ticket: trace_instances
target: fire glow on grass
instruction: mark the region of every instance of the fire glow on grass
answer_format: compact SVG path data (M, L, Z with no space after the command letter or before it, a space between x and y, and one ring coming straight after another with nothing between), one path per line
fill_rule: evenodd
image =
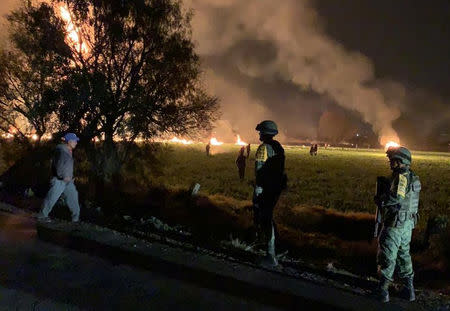
M392 147L397 147L401 146L397 143L393 141L388 141L390 142L387 142L385 146L385 150L387 150Z
M244 146L248 144L247 143L242 141L239 134L238 136L237 134L237 140L235 144L236 145Z

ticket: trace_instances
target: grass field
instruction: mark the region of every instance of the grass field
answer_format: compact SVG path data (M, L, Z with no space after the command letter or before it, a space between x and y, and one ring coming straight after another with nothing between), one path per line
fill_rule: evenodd
M253 224L251 203L254 177L254 156L257 146L253 144L244 182L239 180L235 161L240 147L233 145L225 145L212 147L212 156L206 157L204 144L183 145L159 143L155 145L143 145L135 149L131 158L123 168L120 182L107 189L98 188L89 178L92 167L80 149L75 153L77 185L79 191L83 220L94 221L99 218L90 218L91 206L101 206L104 213L99 220L102 224L114 223L125 215L130 215L137 220L154 216L171 225L179 225L201 240L225 241L232 236L247 244L252 243ZM279 245L295 258L301 258L323 267L330 263L360 274L375 274L377 245L373 238L374 217L375 207L373 200L376 176L390 174L388 161L383 150L365 150L319 149L318 156L309 156L309 148L285 146L288 189L281 197L274 212L274 217L279 233ZM450 238L450 226L438 235L434 234L426 243L425 234L428 218L439 215L450 218L450 153L414 152L412 169L420 176L423 185L419 210L421 217L418 228L414 232L411 247L418 282L442 289L450 295L450 248L448 242ZM30 186L37 179L45 185L48 177L36 178L48 175L49 167L34 168L27 163L13 175ZM37 211L43 197L27 198L19 195L7 198L12 205ZM17 158L13 149L0 149L0 171L13 164ZM201 185L200 196L192 199L187 191L195 182ZM41 163L48 162L50 148L41 151Z
M288 189L284 195L279 207L280 209L308 206L317 206L342 212L361 212L374 213L375 207L372 200L374 193L376 176L390 174L388 161L383 150L362 150L320 149L317 156L309 156L309 148L286 146L286 170L289 178ZM195 181L201 185L201 193L207 195L221 195L243 201L251 201L254 176L254 156L257 146L253 144L249 161L247 162L246 177L244 182L239 181L235 160L240 147L232 145L213 146L213 156L207 157L204 151L204 144L199 144L186 146L182 145L170 144L159 153L158 157L161 162L159 174L153 174L152 183L169 188L189 188ZM413 152L413 160L412 169L420 176L423 186L420 209L422 216L419 227L423 228L428 216L437 214L450 215L450 153Z

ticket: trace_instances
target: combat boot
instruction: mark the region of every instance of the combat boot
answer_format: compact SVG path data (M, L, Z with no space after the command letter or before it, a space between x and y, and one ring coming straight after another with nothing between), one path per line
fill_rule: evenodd
M390 283L389 280L385 279L386 278L381 278L378 286L377 293L377 298L382 302L389 302L389 287Z
M278 261L276 257L275 248L275 240L274 229L272 225L272 232L271 237L268 242L266 255L263 260L261 264L265 267L270 268L274 268L278 266Z
M415 293L413 283L413 277L411 277L403 279L403 288L400 294L402 298L403 298L409 301L415 301Z

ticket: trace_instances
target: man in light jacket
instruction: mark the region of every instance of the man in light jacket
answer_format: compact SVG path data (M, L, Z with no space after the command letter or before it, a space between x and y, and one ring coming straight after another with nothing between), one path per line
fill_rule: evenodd
M48 216L61 195L64 194L66 203L71 212L73 222L79 222L80 209L78 199L78 193L74 184L73 169L74 162L72 153L76 146L79 139L74 133L67 133L64 137L64 143L57 145L52 161L52 178L50 182L50 188L44 200L40 214L39 219L43 221L50 221Z

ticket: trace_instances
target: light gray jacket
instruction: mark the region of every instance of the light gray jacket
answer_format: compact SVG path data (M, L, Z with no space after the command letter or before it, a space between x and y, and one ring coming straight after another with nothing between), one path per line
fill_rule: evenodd
M67 177L73 179L73 167L74 163L73 159L72 154L66 144L60 144L56 147L52 162L52 168L53 176L57 177L58 179L62 180Z

